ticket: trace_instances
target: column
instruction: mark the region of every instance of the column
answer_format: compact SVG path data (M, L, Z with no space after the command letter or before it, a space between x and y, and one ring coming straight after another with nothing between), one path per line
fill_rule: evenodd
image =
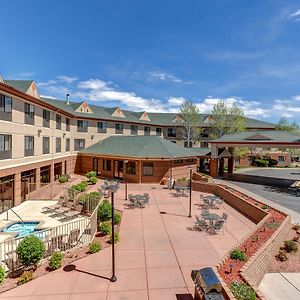
M212 143L211 151L210 168L210 176L215 177L219 176L218 175L218 149L217 145L213 144Z
M228 158L228 174L232 174L234 169L234 158L233 154L234 152L234 148L230 147L229 149L228 147L228 151L232 154L232 156Z
M14 206L21 204L21 173L16 173L14 176Z
M40 182L40 168L36 168L35 172L36 170L36 190L40 188L41 187Z

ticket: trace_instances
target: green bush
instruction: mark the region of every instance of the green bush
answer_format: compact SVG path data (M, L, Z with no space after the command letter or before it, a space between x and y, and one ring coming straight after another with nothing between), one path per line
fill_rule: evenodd
M98 180L96 176L93 176L89 178L89 180L94 186L96 184Z
M34 274L32 270L28 271L24 271L20 277L18 278L17 285L21 285L26 283L34 279Z
M5 273L5 271L4 267L0 265L0 285L4 280L6 271Z
M83 205L85 204L85 202L89 199L89 195L87 194L82 194L84 195L80 195L78 199L79 203Z
M121 220L121 215L122 214L116 213L114 215L114 224L120 224Z
M100 205L98 209L98 217L101 222L110 220L112 216L111 211L112 208L110 202L107 200L103 200L103 201Z
M275 166L278 164L278 161L274 159L270 158L268 158L267 161L269 162L268 166L270 167Z
M99 228L101 232L105 235L106 235L110 234L112 229L111 223L110 221L106 221L101 223Z
M279 252L276 256L276 257L278 260L283 262L284 261L288 260L288 258L286 253L287 252L283 250L279 250Z
M298 244L294 241L290 240L286 240L285 242L284 240L284 247L285 251L289 253L292 252L297 252L298 250Z
M295 223L297 224L294 224L292 228L297 231L298 230L300 229L300 224L299 223Z
M89 252L91 253L95 253L100 251L102 247L101 243L97 241L94 241L90 243L89 246Z
M237 248L233 250L232 250L230 254L230 258L233 259L241 261L246 261L247 259L247 257L245 253L241 250Z
M84 192L86 190L87 186L88 185L86 181L82 181L82 182L75 185L73 185L72 184L71 189L74 189L80 192Z
M86 176L86 177L90 179L92 177L96 177L97 173L94 171L90 171L84 175Z
M64 183L68 182L68 177L66 176L62 176L64 175L60 176L58 180L59 180L60 183Z
M247 284L242 282L233 282L231 285L230 289L237 300L256 300L256 294L254 290Z
M265 210L268 210L269 208L269 206L267 205L262 205L262 207L261 208Z
M28 236L23 239L19 244L17 247L16 252L20 260L24 265L28 266L32 264L36 264L41 260L44 255L45 251L45 246L42 240L33 235L32 236Z
M120 239L119 234L117 231L114 235L114 239L115 243L119 242ZM112 245L113 239L112 233L111 232L110 235L110 239L109 241Z
M254 162L255 165L259 167L268 167L269 165L269 161L264 159L255 159Z
M54 252L51 257L48 265L49 269L54 270L59 269L61 267L63 258L63 253L59 252Z

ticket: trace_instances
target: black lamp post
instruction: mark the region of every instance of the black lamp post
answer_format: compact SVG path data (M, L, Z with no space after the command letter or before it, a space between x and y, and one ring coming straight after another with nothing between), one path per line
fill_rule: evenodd
M114 194L117 190L119 186L118 187L118 182L112 181L110 181L107 186L106 189L111 192L111 206L112 224L112 275L110 281L112 282L116 282L117 280L117 278L115 274L115 235L114 226L115 222L114 217L115 216L114 211Z
M188 217L192 217L191 211L192 201L192 169L193 168L189 167L189 172L190 170L189 175L190 173L189 184L189 213Z
M125 178L125 200L128 200L128 185L127 176L127 172L128 160L126 160L124 161L125 165L125 175L126 173Z

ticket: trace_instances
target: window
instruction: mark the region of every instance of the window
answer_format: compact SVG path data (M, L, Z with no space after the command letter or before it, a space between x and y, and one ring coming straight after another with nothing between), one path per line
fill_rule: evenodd
M157 136L161 136L162 130L162 128L156 128L156 134Z
M34 154L34 136L25 136L24 139L24 156L33 156Z
M61 127L61 115L57 114L56 115L56 129L59 129L60 131Z
M70 118L66 118L66 130L69 131L70 131Z
M43 137L43 154L49 154L50 152L50 138L48 137Z
M14 176L12 175L10 176L0 177L0 213L4 212L13 207L14 205Z
M152 129L148 126L144 126L144 135L150 135L150 131Z
M136 125L131 125L131 135L137 135L138 131L138 126Z
M153 163L145 163L144 161L143 166L143 176L153 176Z
M66 138L66 152L70 151L70 139L68 138Z
M43 112L43 125L44 127L48 127L49 129L50 125L50 111L44 109Z
M0 159L8 159L12 157L12 135L8 135L0 134Z
M59 179L59 178L62 174L62 162L58 163L55 163L54 166L54 178L55 180Z
M12 113L11 115L12 109L12 98L4 95L0 94L0 116L1 120L10 121L11 121L11 119Z
M26 103L25 102L24 107L25 121L24 119L25 124L35 125L34 124L34 119L35 111L35 107L33 105Z
M104 159L103 162L103 170L106 171L111 171L111 160L108 160Z
M74 150L77 151L81 150L85 148L85 139L75 139L74 142Z
M176 128L168 128L168 137L176 137Z
M115 126L115 133L118 134L123 134L124 125L119 123L116 123Z
M278 162L281 163L285 162L284 157L285 156L278 156Z
M33 169L21 173L21 200L22 202L26 200L26 195L32 192L36 189L36 173L35 169Z
M183 163L183 160L174 160L174 164L178 164Z
M187 159L186 162L189 163L194 163L194 159Z
M78 120L77 123L77 131L80 132L87 132L88 128L88 121L82 120Z
M61 151L61 138L60 137L56 137L56 153L62 152Z
M126 168L126 173L131 175L135 175L136 173L136 163L134 162L128 162Z
M41 167L40 170L40 187L42 187L48 185L50 182L50 176L51 172L50 174L51 166L49 165L47 166Z
M107 131L107 122L98 122L97 125L98 129L98 133L106 133Z

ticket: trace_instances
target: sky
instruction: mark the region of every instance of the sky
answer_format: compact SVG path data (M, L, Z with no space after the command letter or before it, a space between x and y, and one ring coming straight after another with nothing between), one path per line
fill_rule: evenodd
M70 93L70 99L74 101L85 101L103 106L116 107L138 111L177 112L184 101L189 100L197 105L201 113L209 113L215 103L222 99L230 105L236 102L244 111L246 116L276 123L282 116L298 123L300 112L300 1L288 0L171 0L101 0L69 1L11 0L1 2L1 22L0 73L4 79L34 79L41 95L65 100L66 93Z

